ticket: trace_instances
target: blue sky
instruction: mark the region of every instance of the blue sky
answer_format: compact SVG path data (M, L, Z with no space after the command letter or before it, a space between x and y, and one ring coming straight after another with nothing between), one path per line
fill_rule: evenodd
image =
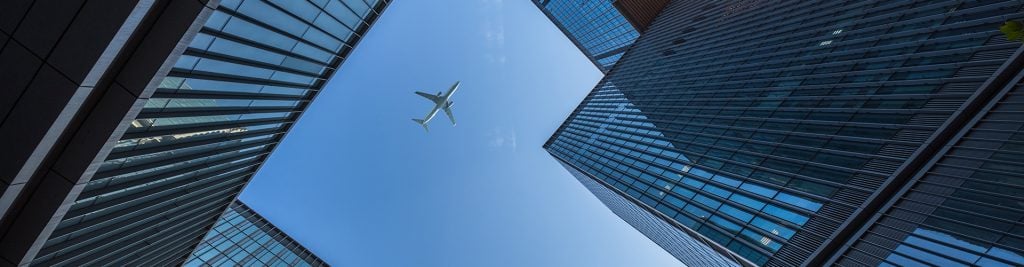
M682 266L672 257L609 211L540 147L600 78L601 74L530 1L473 0L441 1L398 0L389 7L242 194L241 199L333 265L344 266ZM422 118L433 104L412 93L417 90L433 93L445 89L458 79L462 81L453 110L460 124L453 128L441 113L435 119L428 134L409 118Z

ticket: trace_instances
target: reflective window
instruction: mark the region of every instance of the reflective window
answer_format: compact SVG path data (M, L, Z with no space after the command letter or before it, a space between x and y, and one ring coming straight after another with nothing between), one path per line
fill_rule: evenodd
M639 33L613 5L611 1L596 0L576 1L561 0L545 1L534 0L542 3L542 9L554 18L553 22L561 27L568 37L576 40L581 45L580 49L604 71L610 70L612 66L621 58L625 50L639 37Z
M820 244L863 206L914 153L993 75L1016 48L1003 45L987 21L1014 14L1023 4L1011 1L869 1L851 5L770 5L765 2L736 3L722 2L702 10L699 4L671 3L640 38L626 42L608 41L623 36L592 22L606 14L601 1L534 1L597 65L616 64L543 147L555 157L624 193L631 202L654 204L679 223L757 264L795 266L814 252L806 249ZM1019 152L1024 137L1009 136L1020 131L1018 98L996 105L1010 108L990 114L945 156L881 219L851 250L850 260L838 265L1014 265L1024 241L1020 199L1024 199L1024 179L1013 178L1024 171ZM741 24L745 21L765 21L773 26L755 34L735 35L708 26ZM940 239L906 232L914 227L931 229L949 235ZM863 255L891 250L893 255ZM786 251L785 257L774 257L775 251ZM788 250L787 244L801 244Z
M235 201L230 206L225 214L198 247L205 247L204 251L198 248L187 262L197 262L197 264L216 262L215 258L219 259L228 258L235 262L251 262L256 260L266 263L270 262L291 263L288 265L319 266L324 265L324 262L301 246L295 246L295 241L268 222L261 216L240 202ZM223 236L230 237L226 239L220 238ZM300 254L305 256L299 258Z
M387 4L374 1L372 6L360 1L314 0L283 1L275 0L223 0L181 56L136 117L129 121L123 138L117 142L57 227L33 264L43 266L82 265L66 255L81 255L80 259L100 258L99 250L88 250L100 245L119 247L160 245L159 240L174 240L169 235L191 235L172 231L135 231L155 224L153 214L160 214L159 220L210 222L222 212L213 203L223 203L236 195L269 152L270 145L283 136L283 126L292 124L302 110L299 104L309 101L327 79L326 68L336 69L355 42L368 28L370 16L376 17ZM266 265L273 261L303 266L319 266L323 263L278 232L265 233L266 220L250 220L229 212L209 233L190 233L197 238L205 237L184 265ZM121 265L154 265L141 259L133 262L114 262ZM328 1L343 8L327 9ZM280 242L288 243L288 247L271 245ZM350 10L346 3L351 4L358 14Z

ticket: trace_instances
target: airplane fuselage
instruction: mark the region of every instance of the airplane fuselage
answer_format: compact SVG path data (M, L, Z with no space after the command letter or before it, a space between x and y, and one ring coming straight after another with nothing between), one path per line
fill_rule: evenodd
M437 105L426 115L427 116L423 119L424 123L428 123L431 119L433 119L440 110L442 107L442 105Z
M452 86L450 90L446 93L439 92L436 96L438 97L438 101L435 102L435 106L431 110L425 117L423 120L423 123L426 124L436 116L439 111L445 108L449 105L451 105L450 99L458 88L459 82Z
M453 89L448 93L441 98L443 100L434 103L434 108L430 108L430 113L428 113L426 118L422 118L424 123L429 123L437 114L445 106L450 104L450 100L448 100L452 98L452 93L455 93L455 91L459 87Z

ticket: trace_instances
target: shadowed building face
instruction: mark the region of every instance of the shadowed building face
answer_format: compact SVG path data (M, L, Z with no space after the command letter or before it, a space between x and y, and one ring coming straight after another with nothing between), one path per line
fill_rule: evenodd
M547 150L622 218L690 266L743 264L772 266L819 265L923 265L1018 264L1024 252L1018 233L1022 226L1020 201L1007 202L999 199L1020 197L1024 154L1010 153L1020 132L1020 115L1012 112L1017 78L1021 69L1020 44L1006 41L997 30L1003 20L1022 18L1020 1L975 1L953 2L915 1L813 1L780 3L765 1L671 1L545 145Z
M57 55L50 64L64 67L39 69L39 74L15 73L28 77L42 77L36 87L16 88L27 93L9 108L6 101L0 108L13 112L0 125L5 157L13 159L3 163L20 166L0 168L4 192L0 201L3 261L23 265L130 265L157 266L181 264L246 184L390 2L386 0L286 0L163 1L155 0L53 4L43 0L0 3L2 22L4 65L27 46L38 55ZM84 67L67 63L68 54L75 54ZM27 10L28 17L8 16ZM8 41L9 32L18 33ZM36 31L35 35L19 32Z

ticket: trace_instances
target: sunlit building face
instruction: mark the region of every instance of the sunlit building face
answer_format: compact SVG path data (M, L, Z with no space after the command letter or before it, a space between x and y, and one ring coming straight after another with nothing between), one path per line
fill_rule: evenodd
M212 266L291 266L310 267L328 266L325 262L246 205L236 199L229 207L205 236L183 265L187 267Z
M603 71L607 72L622 56L625 51L639 36L639 32L609 0L533 0L544 13L580 48L583 53Z

